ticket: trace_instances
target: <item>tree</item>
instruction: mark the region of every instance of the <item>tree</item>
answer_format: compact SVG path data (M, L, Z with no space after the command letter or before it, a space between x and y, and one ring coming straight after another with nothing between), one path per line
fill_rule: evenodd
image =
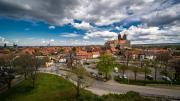
M125 53L124 56L125 54L126 64L128 67L130 59L131 56L129 52L130 51L126 49Z
M76 50L76 47L73 47L72 49L72 53L73 51L75 54Z
M32 61L32 56L29 54L23 54L21 55L15 59L15 65L18 70L18 72L24 74L24 78L27 79L28 74L29 76L30 69L32 65L31 63Z
M118 64L118 69L120 73L121 71L124 76L126 70L128 70L128 66L124 64Z
M149 60L145 60L143 61L144 63L142 70L144 73L144 80L146 80L147 74L151 73L151 69L149 69L150 63L150 61Z
M13 58L11 54L10 55L1 57L0 60L0 79L4 81L8 84L8 88L11 88L11 83L12 81L15 77L15 71L13 67Z
M99 63L98 61L97 66L98 72L103 73L105 75L105 79L107 80L110 72L112 71L115 65L115 61L114 58L110 57L112 56L106 55L102 55L100 58Z
M131 66L130 68L133 73L134 73L134 78L136 82L137 73L141 72L142 69L136 66Z
M52 60L47 56L45 56L44 59L45 62L50 62Z
M71 79L74 81L75 81L76 85L76 98L79 99L80 95L80 88L86 87L91 84L91 80L89 74L86 70L82 65L78 63L79 64L76 64L75 68L72 68L74 69L69 71Z
M58 53L62 54L63 52L64 54L64 49L63 48L59 48L58 51Z
M176 79L179 84L180 78L180 59L178 58L174 58L170 60L170 64L169 64L171 68L173 68L175 71L175 75L174 79Z
M169 52L160 52L162 53L158 53L156 57L156 61L160 64L160 68L163 66L164 67L163 74L167 76L167 67L169 63L168 61L171 59L171 56Z
M67 57L67 62L66 60L67 66L68 68L72 68L73 67L73 63L75 59L75 56L72 51L70 51Z
M14 78L15 80L15 73L14 75L15 71L13 69L9 68L5 70L4 73L4 77L5 81L8 85L8 88L11 88L11 83Z
M119 49L118 54L120 56L121 56L124 62L127 66L129 65L129 62L131 58L131 55L129 49ZM117 47L117 49L118 49L118 48ZM124 60L125 60L126 61L124 61Z
M35 87L35 83L36 81L38 68L42 65L43 65L43 60L39 58L38 58L35 56L32 57L32 58L30 70L31 73L29 74L31 74L30 77L32 81L32 83L33 89Z
M153 68L154 68L155 73L154 74L154 79L157 80L157 73L159 66L158 68L158 64L157 61L153 60L151 60L150 63L146 64L149 66Z
M31 82L32 80L32 85L33 89L35 87L35 83L37 76L37 71L40 66L43 65L43 60L39 58L38 58L35 56L28 54L23 54L21 55L17 58L15 60L16 67L18 68L19 73L20 73L24 74L24 78L27 80L28 78Z
M67 62L66 60L67 66L68 67L73 69L73 63L75 59L77 62L76 52L76 48L74 46L71 51L69 53L67 57Z

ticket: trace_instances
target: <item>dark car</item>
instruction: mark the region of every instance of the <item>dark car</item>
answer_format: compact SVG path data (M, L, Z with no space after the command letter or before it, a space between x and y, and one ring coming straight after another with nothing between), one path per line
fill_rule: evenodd
M153 80L153 77L151 75L147 75L146 78L149 80Z

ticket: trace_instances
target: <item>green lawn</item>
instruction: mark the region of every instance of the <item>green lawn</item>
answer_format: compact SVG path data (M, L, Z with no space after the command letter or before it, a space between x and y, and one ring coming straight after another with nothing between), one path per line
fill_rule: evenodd
M32 88L29 81L25 80L20 83L12 88L1 94L0 95L0 101L76 101L76 90L74 85L66 80L62 78L55 75L50 74L40 73L38 76L38 81L35 88ZM99 96L95 95L88 91L82 90L81 91L81 96L79 101L153 101L153 100L148 98L148 99L143 97L138 94L140 93L133 92L129 92L126 94L119 94L121 95L116 94L112 94L101 96Z
M75 86L71 83L67 81L60 77L54 75L48 74L39 74L38 77L38 81L35 88L32 88L29 81L24 81L19 84L16 86L12 88L6 92L0 95L0 101L53 101L66 100L70 101L73 99L75 99L76 92L75 90ZM88 92L87 92L83 91L83 94L90 93Z

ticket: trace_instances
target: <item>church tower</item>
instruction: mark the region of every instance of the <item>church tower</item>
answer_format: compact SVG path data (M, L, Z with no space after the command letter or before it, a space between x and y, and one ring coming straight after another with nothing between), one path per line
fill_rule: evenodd
M123 40L127 40L127 35L125 33L123 36Z
M118 40L121 40L121 34L118 34Z

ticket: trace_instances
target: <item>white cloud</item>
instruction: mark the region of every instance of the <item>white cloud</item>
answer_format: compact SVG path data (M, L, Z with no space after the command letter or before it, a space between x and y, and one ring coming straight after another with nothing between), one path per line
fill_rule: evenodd
M114 39L117 38L118 34L114 32L106 31L94 31L96 32L92 32L86 33L84 37L82 38L87 39L91 39L98 38L106 40L110 39Z
M124 29L120 34L126 34L128 35L128 39L133 41L131 42L134 43L139 43L137 44L142 43L140 44L147 43L169 43L180 42L180 41L176 41L180 39L180 35L179 32L180 34L179 26L170 26L172 27L168 26L168 27L164 29L160 29L159 27L149 27L145 25L141 25L139 26L132 26L128 29Z
M171 6L167 8L165 8L149 13L145 14L140 17L141 18L141 22L142 21L149 24L150 25L154 25L169 24L175 22L173 21L178 21L180 18L180 4L176 4L178 5Z
M80 22L82 23L73 23L75 22L71 23L75 28L80 29L89 30L93 28L93 26L92 26L88 23L84 21Z
M51 29L55 29L55 26L50 26L47 28Z
M5 41L5 38L0 36L0 41L3 42Z
M52 39L49 41L53 42L56 40Z
M45 44L47 42L43 40L42 43Z
M60 35L61 37L65 37L69 38L81 36L79 34L73 33L65 33Z
M72 11L73 15L72 15L74 18L81 19L88 22L92 22L98 25L105 25L112 24L114 22L119 21L125 18L128 14L127 15L123 8L125 8L125 7L124 3L127 1L113 0L114 1L110 0L99 0L97 1L93 0L95 1L89 0L83 0L85 1L81 1L81 2L77 8Z
M0 46L3 46L6 42L7 45L11 45L12 43L12 42L5 38L1 36L0 37Z
M128 24L134 21L138 21L144 24L145 22L148 26L136 26L138 27L133 26L128 29L124 29L120 27L110 26L120 31L123 30L121 33L129 33L128 38L134 42L138 40L142 42L157 42L158 40L166 42L180 42L176 40L180 40L179 36L180 30L179 32L180 27L179 22L180 24L180 3L175 0L56 0L56 2L51 0L28 0L30 1L24 0L0 0L0 9L2 9L0 15L17 18L26 19L33 19L43 21L52 25L61 25L71 23L75 28L87 30L87 32L83 38L86 39L91 39L98 38L106 40L113 39L117 37L117 33L105 31L109 29L103 28L99 30L95 27L91 26L90 22L97 25L107 25L111 24L115 22L122 22L122 26ZM66 38L77 37L81 35L74 33L65 33L60 35L62 37L68 37ZM74 23L74 19L82 20L82 23ZM167 26L160 30L159 25L163 26L165 25ZM49 26L48 29L55 29L55 26ZM175 25L170 25L173 23Z

